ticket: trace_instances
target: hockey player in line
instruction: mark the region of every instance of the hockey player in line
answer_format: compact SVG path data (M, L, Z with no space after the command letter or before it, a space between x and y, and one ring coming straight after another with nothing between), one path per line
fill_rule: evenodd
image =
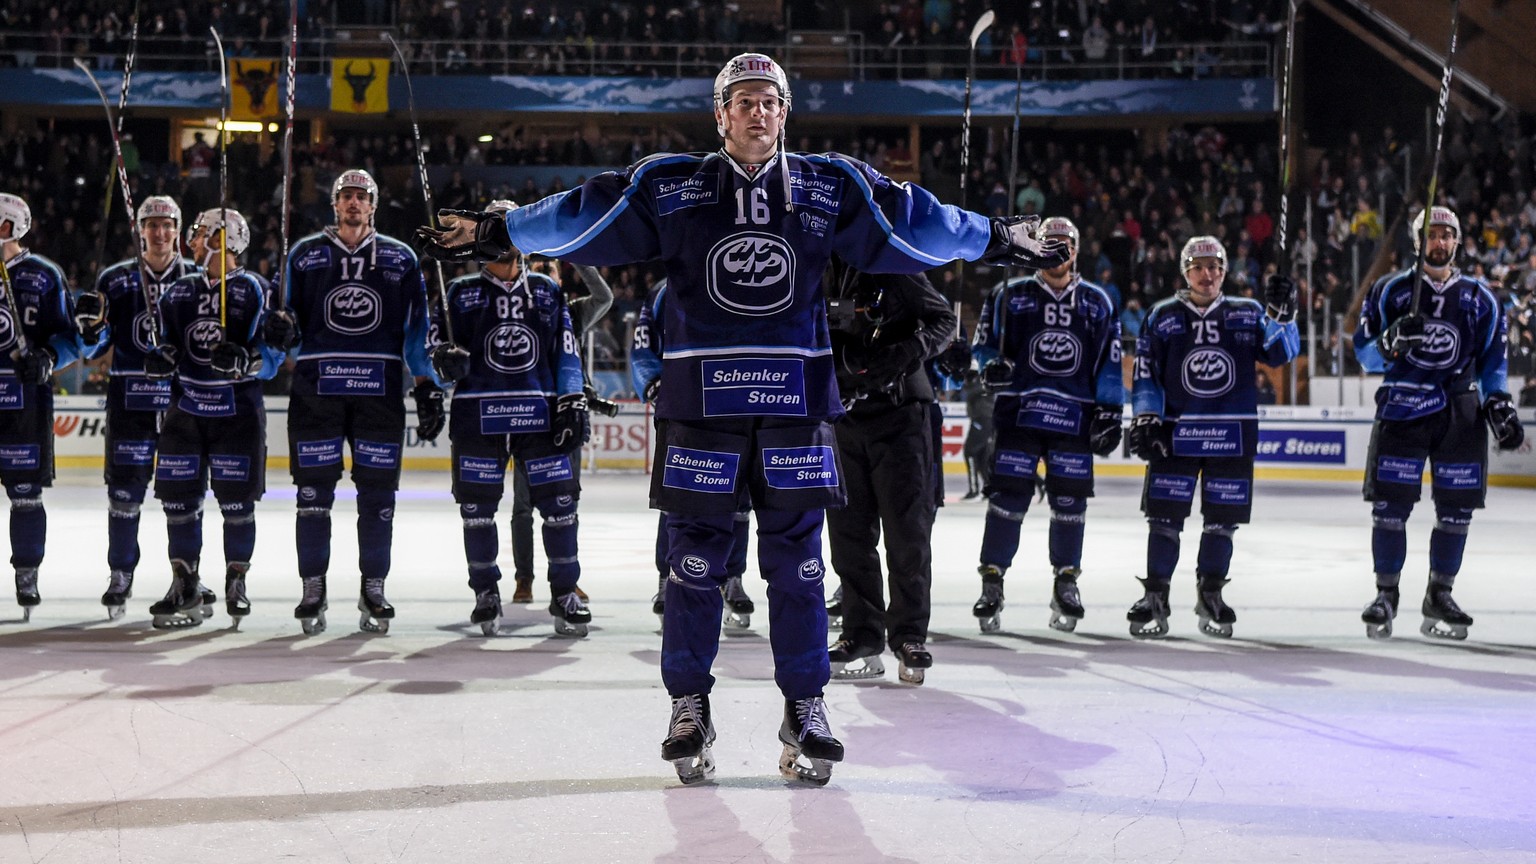
M379 186L365 170L342 171L332 184L331 199L337 224L295 243L285 264L283 308L269 317L265 339L283 351L296 350L288 423L291 474L297 487L296 548L303 595L293 612L307 635L324 631L331 541L331 513L343 468L343 449L350 446L357 512L360 629L385 634L396 612L383 591L391 564L392 531L406 421L401 382L407 370L414 378L419 436L434 441L445 421L442 390L434 380L426 351L428 321L425 285L415 252L404 243L374 231Z
M664 337L658 322L662 321L667 280L662 278L656 284L646 302L639 311L632 339L630 362L631 384L645 403L655 406L658 398L663 365ZM732 545L726 560L725 580L721 588L725 607L723 625L727 632L742 632L749 629L755 605L745 590L743 580L747 567L750 520L750 507L745 507L736 514L732 528ZM659 512L655 559L658 572L657 594L653 597L653 613L664 621L666 585L670 568L667 562L668 540L667 513ZM662 437L661 420L657 420L658 438Z
M136 215L141 255L109 266L100 273L93 288L76 298L75 326L92 359L111 349L106 408L105 479L109 499L107 563L110 571L108 588L101 598L111 620L123 616L126 601L131 598L135 570L141 559L139 539L140 513L154 469L160 414L171 405L171 379L151 377L144 372L145 357L158 337L158 310L153 306L171 283L196 271L196 265L179 253L182 213L174 199L159 195L144 198ZM212 616L217 594L202 586L203 614Z
M217 208L201 212L191 229L188 246L201 270L171 282L158 300L159 340L144 358L145 373L158 379L172 376L171 399L160 426L154 490L165 511L172 579L165 597L150 607L155 628L170 629L198 626L207 616L200 587L204 500L210 485L222 515L226 610L236 626L252 610L247 598L246 579L256 541L255 505L265 493L265 410L260 381L273 378L282 359L281 352L269 349L260 339L269 283L239 263L251 240L247 222L237 210Z
M1432 206L1426 235L1423 210L1411 227L1416 255L1422 244L1423 276L1415 268L1384 277L1369 290L1353 340L1356 354L1367 371L1385 374L1376 396L1377 407L1367 462L1364 497L1373 503L1372 547L1377 595L1361 614L1370 638L1388 638L1399 607L1401 571L1406 559L1406 522L1419 499L1425 462L1429 460L1436 519L1429 543L1429 581L1421 606L1423 635L1462 640L1473 622L1452 597L1473 512L1485 505L1488 434L1490 429L1500 450L1517 449L1525 435L1507 388L1506 318L1487 285L1455 268L1455 256L1462 239L1459 218L1449 207Z
M5 295L0 307L0 479L11 502L9 531L17 601L26 622L41 600L37 572L45 554L47 522L41 490L52 485L54 474L52 373L81 358L84 348L73 326L74 309L63 271L53 261L20 246L33 224L28 202L15 195L0 192L0 290Z
M1229 638L1237 615L1222 597L1222 587L1227 584L1235 530L1250 519L1257 432L1256 362L1279 367L1297 356L1299 337L1295 321L1295 285L1290 279L1275 273L1265 285L1265 305L1248 298L1226 297L1222 292L1227 266L1227 254L1216 237L1196 236L1185 243L1179 259L1186 286L1151 309L1137 342L1133 381L1134 421L1129 434L1130 451L1148 462L1142 503L1149 525L1145 595L1126 613L1133 637L1163 637L1168 631L1170 582L1179 558L1181 532L1199 486L1204 524L1196 565L1197 587L1195 611L1202 633Z
M580 491L575 455L591 434L581 363L571 318L559 286L547 275L529 272L520 252L513 248L475 273L455 279L447 288L448 325L440 319L441 310L434 308L436 334L452 333L467 348L446 344L435 346L431 357L441 380L454 382L449 427L452 450L452 492L460 510L470 587L476 597L471 619L487 636L495 634L501 613L499 550L495 514L504 492L508 459L514 459L513 470L527 479L532 503L540 512L552 599L549 608L557 635L586 637L592 613L575 591L580 574L577 513ZM517 207L511 201L494 201L487 213L509 212Z
M1093 455L1108 456L1121 441L1124 394L1121 364L1120 327L1113 301L1100 287L1079 277L1076 264L1080 232L1070 220L1056 216L1041 223L1042 236L1062 238L1074 254L1060 266L1005 284L982 309L973 351L987 389L995 394L995 446L985 494L989 500L979 561L983 592L972 609L983 633L998 631L1004 600L1003 579L1018 549L1022 524L1038 485L1037 467L1044 467L1045 494L1050 506L1049 556L1053 574L1050 627L1070 633L1084 614L1079 588L1087 502L1094 494Z
M844 749L831 732L822 695L828 679L821 537L824 507L842 505L844 496L830 421L840 414L820 278L832 253L866 272L919 272L958 258L1014 261L1022 266L1053 266L1065 256L1030 235L1025 220L994 219L941 204L920 187L894 183L868 166L837 154L808 156L783 152L783 129L793 101L785 71L763 54L741 54L727 63L713 82L714 116L724 147L714 154L660 154L504 215L447 213L443 230L420 230L431 254L451 260L498 257L512 247L592 266L662 260L669 285L663 328L666 344L657 415L667 421L651 483L652 506L669 514L669 565L661 664L663 681L672 699L672 719L661 751L688 783L711 775L710 669L718 649L721 593L737 510L750 500L758 519L758 562L765 577L777 683L784 697L780 770L789 777L824 785Z

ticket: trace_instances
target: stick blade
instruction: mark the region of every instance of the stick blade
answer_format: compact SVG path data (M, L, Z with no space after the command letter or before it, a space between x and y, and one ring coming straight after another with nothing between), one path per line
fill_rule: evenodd
M971 48L975 48L981 35L992 26L995 21L996 16L994 10L988 8L978 19L971 31L969 38Z

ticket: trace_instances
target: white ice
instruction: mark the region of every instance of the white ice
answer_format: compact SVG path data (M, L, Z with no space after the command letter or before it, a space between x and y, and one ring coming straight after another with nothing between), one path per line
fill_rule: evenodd
M778 777L780 698L773 684L761 582L748 582L759 607L751 635L724 639L716 669L717 781L684 789L658 753L669 710L659 679L652 516L640 475L589 475L581 511L583 583L593 598L593 634L582 642L553 636L542 582L534 606L512 607L497 639L471 629L458 520L440 475L410 475L398 509L391 597L400 613L387 637L357 632L351 500L338 503L329 632L306 639L290 614L299 593L293 557L293 493L280 472L258 511L260 547L250 579L254 613L237 633L221 609L204 627L171 634L150 629L147 608L167 588L163 519L147 506L138 584L126 619L108 624L97 599L105 586L105 496L95 471L76 470L47 493L51 541L31 624L4 598L0 646L0 862L832 861L1509 862L1536 860L1536 585L1530 577L1530 490L1495 489L1474 523L1456 596L1477 621L1466 643L1431 642L1417 633L1431 508L1414 516L1397 637L1368 642L1358 616L1372 590L1368 511L1353 484L1260 482L1254 523L1238 532L1229 600L1240 616L1230 642L1199 636L1192 612L1194 529L1175 586L1171 639L1155 643L1130 640L1123 612L1138 595L1145 541L1134 480L1105 478L1090 509L1082 591L1089 612L1074 635L1048 630L1045 510L1029 515L999 634L983 637L970 613L984 506L954 501L958 477L936 528L932 669L921 689L897 685L892 659L884 682L829 685L830 717L849 754L827 788L795 788ZM209 512L205 570L221 591L218 517Z

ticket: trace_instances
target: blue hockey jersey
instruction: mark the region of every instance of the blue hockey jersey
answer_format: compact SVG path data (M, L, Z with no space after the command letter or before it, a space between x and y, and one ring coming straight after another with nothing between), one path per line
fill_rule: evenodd
M992 232L986 217L943 204L922 188L892 181L862 162L838 155L787 155L792 207L786 207L782 177L787 158L781 153L753 172L720 152L708 154L660 154L621 171L596 175L580 187L505 214L510 239L520 250L596 266L660 260L665 267L669 297L661 327L667 344L657 415L671 420L770 415L819 419L841 415L821 280L832 253L863 272L915 273L960 258L974 260L984 254Z
M1019 427L1072 435L1086 434L1088 414L1094 403L1120 407L1124 403L1119 320L1112 301L1100 286L1075 278L1059 295L1034 276L1014 279L991 296L980 312L973 356L979 368L1000 356L1014 363L1012 385L997 394L995 417L1008 418Z
M112 353L109 375L125 379L122 405L130 410L162 410L169 405L171 382L167 379L150 379L143 372L144 356L151 346L151 334L158 331L158 325L148 313L141 275L147 278L151 297L155 303L170 284L183 277L198 272L197 266L189 259L177 256L163 271L157 272L145 265L141 271L139 259L130 259L119 262L102 271L96 281L95 290L106 297L106 326L96 344L87 348L87 357L95 358L110 348Z
M1361 310L1359 325L1352 339L1357 357L1366 371L1385 374L1385 381L1376 393L1377 418L1395 420L1410 419L1435 413L1446 407L1448 394L1478 388L1483 399L1494 392L1508 392L1506 348L1507 324L1498 302L1485 283L1454 270L1445 283L1437 283L1425 274L1419 312L1425 317L1425 340L1397 361L1388 361L1381 352L1380 338L1390 324L1408 313L1414 284L1411 272L1407 270L1383 278L1373 285Z
M1256 363L1279 367L1297 356L1300 335L1294 321L1282 325L1272 320L1254 299L1221 296L1203 310L1176 296L1156 304L1148 314L1137 342L1133 381L1134 414L1155 414L1174 422L1173 455L1190 457L1253 456L1257 448L1257 408Z
M85 349L73 325L74 307L63 272L55 262L23 249L18 255L6 262L17 311L22 320L21 332L30 348L46 345L56 354L55 370L61 370L82 357ZM0 382L0 387L14 386L15 378L10 373L15 367L11 354L18 346L16 322L12 318L9 303L0 303L0 373L11 385ZM4 394L0 394L0 407L9 400Z
M159 297L160 343L176 348L178 362L172 381L172 404L185 413L200 417L225 418L248 414L263 402L260 381L274 377L284 355L267 347L260 337L265 299L270 288L268 281L240 267L225 275L228 303L224 327L220 323L220 285L209 280L201 271L174 281ZM211 365L211 350L225 340L259 352L263 363L255 376L234 382L214 372Z
M659 323L662 319L667 282L664 278L657 282L647 300L639 310L631 342L630 365L631 383L637 396L643 397L651 382L660 378L665 344Z

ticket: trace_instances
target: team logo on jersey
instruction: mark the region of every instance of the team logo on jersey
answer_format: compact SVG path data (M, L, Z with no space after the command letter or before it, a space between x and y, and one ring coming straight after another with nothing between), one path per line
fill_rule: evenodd
M1185 359L1182 371L1182 381L1185 390L1193 396L1212 398L1221 396L1232 390L1236 383L1235 362L1229 353L1219 348L1203 348L1190 353Z
M213 347L224 340L224 335L217 319L201 318L193 321L184 331L184 340L188 354L195 362L205 365L211 363L211 352Z
M1029 364L1035 372L1042 375L1058 377L1068 377L1076 373L1081 365L1082 347L1080 342L1074 334L1063 330L1050 329L1042 331L1031 340L1029 347Z
M8 310L0 313L0 348L10 348L16 341L15 329L13 326L13 321Z
M782 239L765 233L743 232L722 240L708 253L706 267L709 296L722 308L737 314L753 316L768 316L784 310L793 301L795 282L795 260L793 252Z
M1406 356L1414 366L1426 369L1444 369L1453 366L1459 358L1460 336L1455 327L1442 321L1430 320L1425 322L1424 340Z
M694 578L703 578L708 572L708 562L704 559L698 556L692 555L687 555L682 558L680 562L680 567L685 575Z
M487 364L498 371L506 373L516 373L526 371L535 365L539 355L537 334L524 324L514 322L502 324L492 329L485 337L484 354Z
M133 320L132 329L132 342L141 352L148 353L151 349L151 339L153 328L153 323L147 310L138 313Z
M327 325L334 331L346 335L361 335L373 331L381 321L382 305L379 295L368 287L356 283L342 285L331 291L326 297L324 314Z

